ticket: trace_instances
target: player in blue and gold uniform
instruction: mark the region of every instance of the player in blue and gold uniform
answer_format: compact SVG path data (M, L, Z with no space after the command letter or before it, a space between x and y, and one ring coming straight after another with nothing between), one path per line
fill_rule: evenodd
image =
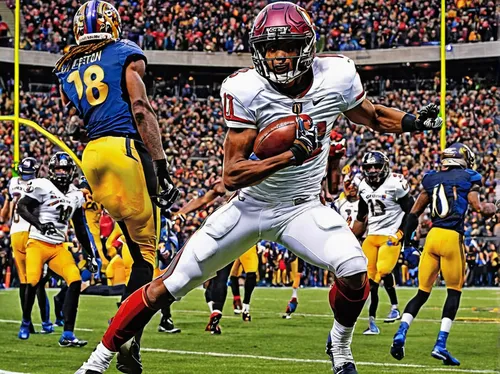
M178 195L169 175L157 118L148 100L143 79L146 67L146 58L142 50L132 42L120 39L121 23L119 13L112 5L104 1L92 0L83 4L75 14L73 29L77 44L56 63L55 72L59 81L63 103L73 105L83 119L86 134L90 140L85 148L82 159L83 171L92 190L93 197L97 203L104 205L114 220L118 222L126 239L134 261L130 280L127 285L126 296L152 280L156 249L156 232L154 203L165 209L171 206ZM136 358L120 364L123 370L132 369L123 367L133 365L141 366L136 353ZM138 354L138 346L134 343L134 350Z
M450 354L446 347L446 343L451 326L459 307L465 272L465 256L463 239L464 229L464 221L469 205L476 211L486 216L492 216L495 212L495 206L490 203L480 203L478 190L481 183L481 176L472 169L474 165L474 155L468 147L460 143L455 143L443 151L441 159L441 172L432 171L425 175L422 181L423 191L416 201L406 222L405 254L410 255L418 251L410 245L411 233L418 227L418 218L430 203L432 228L428 234L419 265L419 289L417 295L406 305L400 326L394 337L391 353L394 358L400 360L405 356L404 348L407 332L413 320L417 315L420 309L428 299L437 275L441 271L447 287L447 298L443 308L441 328L435 345L431 353L432 357L442 360L445 365L460 365L459 361Z

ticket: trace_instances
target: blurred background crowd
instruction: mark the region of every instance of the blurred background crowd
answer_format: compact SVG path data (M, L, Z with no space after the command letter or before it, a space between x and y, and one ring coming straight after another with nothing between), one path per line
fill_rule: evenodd
M169 88L170 92L178 92L177 97L156 93L150 99L158 116L165 150L172 165L174 180L181 192L181 196L173 210L177 210L188 201L205 194L222 172L223 141L225 134L220 100L213 96L202 98L196 97L194 91L182 84L180 89ZM446 98L448 143L460 141L468 145L475 153L477 170L483 177L482 200L492 202L499 193L498 146L500 131L500 92L489 82L466 77L461 80L447 83L450 90ZM375 135L369 130L350 123L341 117L334 127L346 137L347 153L344 162L349 163L352 174L360 173L359 164L364 151L372 149L383 150L390 158L392 170L404 175L410 184L413 196L419 194L421 177L428 171L439 167L439 135L431 133L407 135ZM486 220L478 213L469 213L466 220L467 285L499 285L499 262L497 250L500 236L500 218ZM23 87L20 105L22 116L35 122L62 139L81 157L84 144L71 140L66 131L67 124L80 124L80 120L71 109L63 108L55 85L46 93L29 92ZM394 81L378 77L365 82L371 101L414 113L427 103L438 101L439 76L417 88L411 81ZM273 243L262 242L258 246L261 267L260 285L288 285L287 271L290 255L286 249ZM41 175L45 174L49 156L54 152L54 146L46 139L30 128L21 126L21 157L33 156L42 163ZM175 248L179 248L211 212L226 199L220 197L215 203L188 216L185 224L175 219L168 222L169 233L176 237ZM11 175L13 123L0 122L0 186L3 196ZM330 275L322 270L306 264L302 283L307 286L326 286L331 281ZM417 265L401 262L396 269L398 284L416 284ZM7 79L0 96L0 115L13 113L13 104L9 94L13 85ZM9 244L7 222L3 222L0 231L0 249L4 263L8 262ZM424 213L417 237L422 244L430 228L430 216ZM326 195L328 201L334 197ZM4 197L0 196L0 207Z
M119 11L123 24L123 36L135 42L144 50L212 51L240 52L249 52L248 38L252 19L268 2L263 0L219 0L209 1L201 0L179 1L145 0L118 0L112 1ZM439 16L440 0L419 1L415 0L312 0L296 2L308 10L317 27L318 51L341 51L428 45L437 45L439 41ZM23 28L21 48L27 50L47 51L58 54L68 45L75 43L72 33L72 20L79 3L75 0L22 0ZM447 0L446 24L447 28L447 43L471 43L498 40L499 4L493 0ZM9 27L0 20L0 47L11 44ZM8 4L13 7L13 0L7 0Z

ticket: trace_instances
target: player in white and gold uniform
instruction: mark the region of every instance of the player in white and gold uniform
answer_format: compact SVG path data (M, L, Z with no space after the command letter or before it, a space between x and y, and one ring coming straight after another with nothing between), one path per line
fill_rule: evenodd
M25 298L27 281L26 276L26 247L30 228L30 224L19 215L17 211L17 203L25 195L24 190L31 179L36 178L39 167L37 160L31 157L27 157L20 162L18 169L19 177L14 177L10 180L8 189L9 193L10 201L6 201L6 203L2 210L2 216L6 221L11 219L10 235L14 261L20 282L19 293L21 305L23 311ZM54 329L50 320L50 306L45 289L44 287L37 287L37 296L42 324L41 334L53 333ZM25 335L21 332L17 335L21 339L26 339ZM29 331L31 333L35 332L31 324Z
M165 274L131 295L125 304L121 306L96 349L77 373L94 372L101 373L106 370L116 351L152 318L154 311L181 298L194 288L213 276L217 270L241 255L251 246L262 239L280 243L306 261L335 273L336 280L329 294L330 305L336 320L328 337L327 351L332 360L335 373L357 374L350 347L354 325L370 292L366 275L366 261L358 241L340 215L320 202L321 183L326 170L330 144L330 133L337 117L343 113L352 121L385 132L398 132L441 127L442 120L437 118L438 108L430 106L418 118L398 110L374 105L367 99L353 60L342 56L320 58L314 56L316 35L312 21L304 9L290 2L278 2L267 5L255 19L250 38L255 68L241 71L232 75L223 82L221 92L225 122L228 128L224 148L224 184L228 190L239 190L237 195L210 216L174 259ZM297 127L296 137L289 150L263 160L250 159L255 141L260 132L277 119L295 115ZM303 122L311 124L307 130Z
M363 251L368 260L368 275L370 282L370 289L371 299L369 311L369 327L364 331L364 335L375 335L381 333L375 322L376 313L378 306L378 291L379 285L382 279L391 302L391 310L384 322L388 323L393 322L401 318L398 308L398 303L392 271L397 263L400 254L403 235L403 222L405 215L410 211L414 201L409 192L410 190L408 184L402 175L391 173L389 169L389 160L384 153L377 151L370 151L363 156L362 166L364 178L359 186L360 199L356 221L353 226L353 231L359 238L368 227L368 232L362 246Z
M64 279L68 286L68 290L63 309L64 319L64 331L59 341L59 345L66 347L73 346L80 347L88 343L78 339L73 334L81 285L80 272L72 256L63 244L66 240L66 233L68 229L69 221L75 213L74 226L79 239L84 237L78 233L87 233L83 223L83 212L81 208L86 200L85 196L89 194L89 190L79 190L71 184L76 168L74 162L67 153L58 152L51 159L49 163L49 179L41 178L34 179L29 182L24 191L24 196L18 203L18 214L31 224L26 251L26 268L27 286L21 331L29 337L29 327L36 286L40 280L43 266L46 262L49 268ZM98 269L94 257L89 257L87 262L89 270L93 272ZM85 243L80 239L82 246L88 248L88 236Z

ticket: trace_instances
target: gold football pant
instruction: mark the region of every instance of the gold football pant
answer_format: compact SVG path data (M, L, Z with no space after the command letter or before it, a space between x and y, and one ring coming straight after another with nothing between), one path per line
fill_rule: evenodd
M420 260L418 277L419 281L419 288L424 291L429 293L432 289L434 283L440 270L441 270L447 288L459 291L461 291L463 286L465 273L465 253L463 239L462 235L455 231L441 228L432 228L429 232L427 236L423 252Z
M239 277L243 270L245 273L249 273L253 272L257 273L258 269L258 257L257 253L256 246L252 246L251 248L237 259L235 260L231 269L230 276L233 277Z
M33 286L35 286L40 280L42 273L43 266L46 262L49 268L64 279L68 285L74 282L81 280L80 272L71 253L67 250L63 244L51 244L35 239L29 239L26 248L26 256L27 282Z
M19 279L21 284L27 284L26 267L26 248L28 240L29 234L28 230L22 232L18 232L11 235L11 243L13 251L14 259Z
M89 142L84 151L82 161L84 173L91 187L94 200L104 206L115 221L119 223L125 237L135 264L145 261L154 268L156 251L156 237L155 210L150 197L157 189L157 181L150 156L141 142L127 138L107 136Z
M361 246L368 261L367 270L369 279L379 284L383 276L390 274L396 265L401 251L401 244L393 245L388 245L387 243L390 238L389 236L381 235L368 235Z

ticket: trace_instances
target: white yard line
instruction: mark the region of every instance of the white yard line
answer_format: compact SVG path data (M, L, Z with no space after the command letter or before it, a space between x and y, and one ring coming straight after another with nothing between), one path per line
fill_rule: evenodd
M0 374L27 374L29 373L24 373L16 372L8 371L0 370Z
M172 354L187 355L206 356L217 357L234 358L253 359L285 362L306 363L317 363L326 364L331 362L327 360L290 358L267 356L240 354L221 353L213 352L201 352L191 351L175 350L155 348L141 348L142 351L146 352L167 353ZM411 368L418 370L422 370L426 372L445 372L468 373L500 374L500 372L492 370L481 370L459 369L433 367L425 365L411 364L386 363L368 362L357 362L357 365L362 366L392 367Z
M10 320L0 319L0 323L21 324L20 323L18 320ZM94 331L93 329L81 328L75 328L76 331L83 331L90 332ZM41 326L41 324L33 324L36 326ZM0 373L1 374L2 374L1 370Z
M500 324L500 318L494 321L490 320L485 320L483 321L474 319L475 317L458 317L463 319L470 318L468 321L459 319L454 321L454 323L459 323L468 324L472 323L477 324ZM326 318L333 319L333 314L317 314L299 313L295 312L292 316L309 317L313 317ZM209 311L194 310L190 310L174 309L174 312L185 313L192 314L209 315ZM416 321L432 323L441 323L441 319L427 319L417 318ZM284 313L258 311L257 314L273 315L280 316ZM223 318L225 319L230 318L236 318L240 319L241 318L230 315L225 314ZM357 320L369 320L365 317L361 317Z

